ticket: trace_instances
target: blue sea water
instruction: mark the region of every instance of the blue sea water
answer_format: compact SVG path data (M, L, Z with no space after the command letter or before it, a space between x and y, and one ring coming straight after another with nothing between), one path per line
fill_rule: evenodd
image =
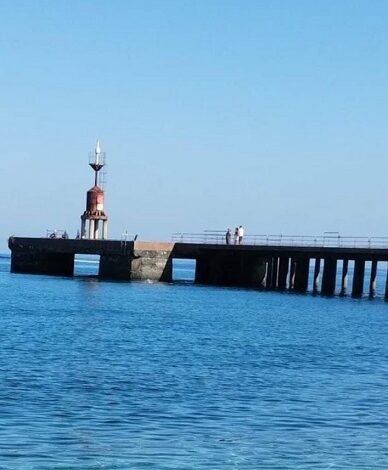
M194 286L186 282L175 284L102 282L92 277L63 278L9 274L9 259L0 258L0 469L266 469L357 469L388 468L388 304L380 299L327 298L246 290ZM179 277L190 279L190 265L181 264L177 269ZM91 264L79 262L77 272L87 275Z

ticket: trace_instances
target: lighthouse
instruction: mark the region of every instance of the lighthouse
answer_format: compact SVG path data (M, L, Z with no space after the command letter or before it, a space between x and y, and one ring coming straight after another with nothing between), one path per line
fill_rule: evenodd
M89 156L89 164L94 172L94 186L87 191L86 204L86 209L81 216L81 238L92 239L108 239L108 218L104 210L104 192L102 188L101 177L101 171L105 165L105 153L101 151L99 139L97 140L94 152L91 152Z

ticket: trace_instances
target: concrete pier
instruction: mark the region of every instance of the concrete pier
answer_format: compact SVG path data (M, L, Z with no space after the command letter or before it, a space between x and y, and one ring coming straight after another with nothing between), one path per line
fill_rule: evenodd
M354 271L352 279L352 296L357 297L363 296L366 261L371 263L371 274L368 291L371 296L375 295L378 261L388 262L388 249L323 247L305 247L234 245L146 242L141 241L127 242L108 240L28 238L11 237L8 243L12 253L11 260L11 271L17 273L48 274L53 275L72 276L74 271L74 258L76 254L89 254L100 255L99 277L103 279L123 280L128 281L149 279L154 281L169 282L173 281L173 258L196 260L195 282L200 284L256 288L260 288L306 292L309 288L315 292L330 296L335 293L338 261L342 261L341 295L346 294L349 272L349 260L354 262ZM388 296L388 274L385 294ZM323 272L321 277L321 260L323 260ZM310 275L313 280L313 285L309 286Z

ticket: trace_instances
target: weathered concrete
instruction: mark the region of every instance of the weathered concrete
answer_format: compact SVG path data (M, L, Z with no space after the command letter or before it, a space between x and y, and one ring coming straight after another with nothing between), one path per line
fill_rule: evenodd
M123 280L151 280L165 282L172 282L172 252L173 244L169 243L135 242L121 244L121 254L105 254L101 255L100 262L99 277L104 278Z
M134 242L133 257L131 267L131 280L152 280L164 282L172 282L172 259L173 243Z

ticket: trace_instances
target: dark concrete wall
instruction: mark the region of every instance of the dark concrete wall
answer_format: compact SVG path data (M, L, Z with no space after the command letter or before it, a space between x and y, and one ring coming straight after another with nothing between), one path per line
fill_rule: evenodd
M252 254L237 253L230 250L222 251L218 250L214 252L205 250L196 257L196 268L195 281L196 283L213 285L228 286L255 287L257 288L261 286L265 275L265 258Z
M64 253L50 253L38 251L16 251L12 253L11 260L11 271L15 273L45 274L54 275L72 276L74 271L74 254Z
M131 256L129 255L105 254L100 256L99 273L99 277L103 279L124 280L130 280L131 276Z

